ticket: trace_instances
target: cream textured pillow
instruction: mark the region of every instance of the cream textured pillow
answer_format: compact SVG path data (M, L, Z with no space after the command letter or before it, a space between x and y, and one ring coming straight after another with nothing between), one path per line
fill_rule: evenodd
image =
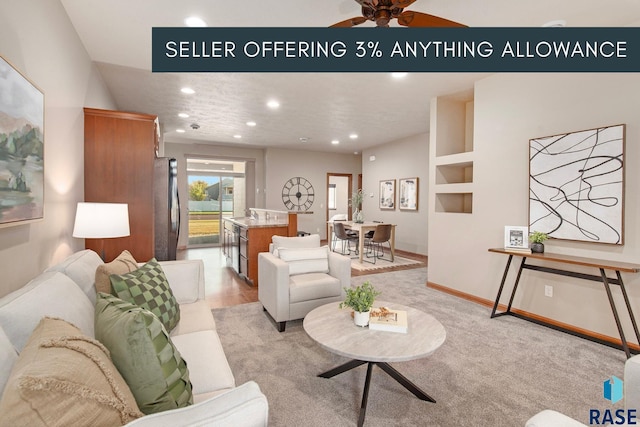
M111 361L108 351L102 344L82 334L80 330L62 319L44 318L36 327L14 366L0 402L0 410L3 425L48 426L68 426L77 425L108 426L123 425L142 416L127 385Z
M119 256L109 263L102 264L96 269L95 276L95 282L96 292L111 293L111 283L109 277L112 274L120 275L134 271L138 268L137 262L131 254L125 249Z
M312 273L328 273L329 269L328 258L328 246L311 248L278 248L278 257L289 264L289 275L294 275Z

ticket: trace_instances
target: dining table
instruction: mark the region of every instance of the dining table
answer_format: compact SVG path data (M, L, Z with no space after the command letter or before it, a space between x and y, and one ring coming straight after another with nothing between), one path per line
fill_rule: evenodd
M365 235L370 231L374 231L378 225L388 224L389 223L368 221L360 223L353 221L339 221L344 224L345 228L357 231L359 236L358 245L359 263L363 262L364 247ZM390 246L390 259L393 263L395 255L395 234L396 224L391 224L391 234L389 242ZM333 234L333 221L328 221L329 231L329 240Z

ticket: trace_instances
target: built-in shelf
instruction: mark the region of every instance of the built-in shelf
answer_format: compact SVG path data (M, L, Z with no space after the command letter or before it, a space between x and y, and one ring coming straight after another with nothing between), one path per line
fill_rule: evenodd
M473 183L473 162L463 162L465 163L460 163L436 166L436 185L448 184L469 183Z
M473 141L474 108L473 91L470 92L437 98L432 106L435 110L435 117L432 117L432 128L435 123L435 149L432 153L433 166L435 170L434 182L435 186L435 211L446 213L472 213L473 197L473 168L474 164Z
M445 213L463 213L468 214L472 213L473 197L473 193L437 193L436 196L435 211Z

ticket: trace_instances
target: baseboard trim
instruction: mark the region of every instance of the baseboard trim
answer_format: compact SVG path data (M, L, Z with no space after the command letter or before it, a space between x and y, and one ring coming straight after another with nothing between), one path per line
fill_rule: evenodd
M511 312L517 317L550 327L559 330L613 347L622 349L622 343L620 339L578 327L520 309L512 308ZM494 301L489 300L435 283L427 281L426 286L432 289L458 297L487 307L491 309L493 308ZM627 341L628 346L631 351L635 353L640 352L640 345ZM505 304L499 304L498 311L503 311L507 308Z

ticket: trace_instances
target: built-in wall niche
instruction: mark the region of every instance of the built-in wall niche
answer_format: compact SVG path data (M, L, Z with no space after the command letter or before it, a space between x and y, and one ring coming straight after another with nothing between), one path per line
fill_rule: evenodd
M437 101L437 136L436 157L447 156L462 153L468 153L473 151L473 134L474 112L474 104L473 99L469 99L465 96L457 96L455 97L440 97Z
M473 193L437 193L436 196L435 211L445 213L461 213L472 214Z
M473 162L463 162L463 163L440 165L436 167L436 185L446 184L473 183Z

